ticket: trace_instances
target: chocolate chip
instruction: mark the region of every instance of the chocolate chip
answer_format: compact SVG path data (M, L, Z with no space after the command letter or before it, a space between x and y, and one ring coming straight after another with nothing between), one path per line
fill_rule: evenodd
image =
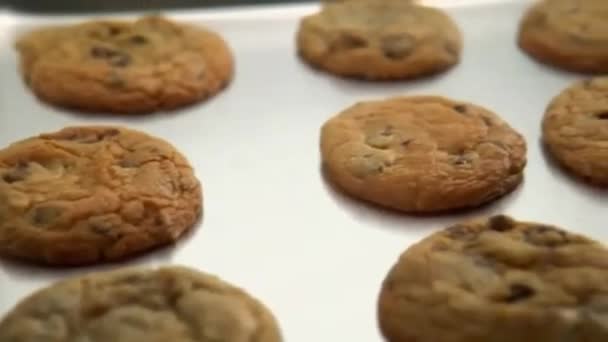
M6 173L2 176L2 178L5 182L10 184L13 183L17 182L22 181L28 176L28 163L23 162L19 162L16 167L15 167L10 171Z
M148 40L145 36L141 35L134 35L129 38L129 42L135 45L142 45L147 43L148 41Z
M457 224L446 228L445 232L449 238L456 240L467 240L472 239L476 235L474 230L470 227L465 225L459 224Z
M120 53L117 51L106 47L98 46L93 46L90 51L91 56L95 58L102 59L107 59L114 56L118 55Z
M120 34L122 31L123 30L119 27L114 26L110 26L108 31L111 36L115 36Z
M401 142L401 146L406 147L411 144L411 141L412 143L414 139L407 139Z
M489 218L488 223L488 225L489 229L500 232L510 231L513 227L514 229L515 224L514 220L507 216L503 215L497 215Z
M511 284L509 291L509 294L503 300L508 303L515 303L527 299L531 297L535 294L535 290L527 285L521 284Z
M125 53L123 53L109 58L109 61L110 65L117 67L125 67L131 64L132 59L131 56Z
M469 156L462 154L457 156L451 160L453 165L459 166L464 165L468 165L472 163L472 161Z
M39 226L44 226L49 225L53 221L60 216L62 211L60 208L55 207L41 206L43 207L38 207L33 210L32 221L34 225Z
M110 65L118 67L124 67L130 64L132 59L131 56L123 52L105 47L99 46L92 47L90 52L92 57L98 59L102 59L107 60Z
M462 114L466 114L467 112L467 106L462 104L457 104L459 105L456 105L452 108L457 112L458 112Z
M406 57L411 54L414 49L414 40L410 37L406 35L395 35L391 36L383 37L381 44L382 50L385 57L392 59L402 59Z
M110 137L116 136L120 134L120 130L113 128L109 128L101 132L97 132L81 131L74 132L67 137L67 139L80 143L85 144L90 144L99 142L106 139Z
M604 120L608 120L608 111L605 112L597 113L596 112L595 116L597 119Z
M365 38L357 35L350 32L343 32L339 37L337 41L333 44L335 48L344 49L351 49L362 48L367 47L368 44Z
M548 226L538 225L536 226L530 227L525 231L524 236L526 241L537 246L548 247L558 247L565 244L569 243L568 235L564 231Z

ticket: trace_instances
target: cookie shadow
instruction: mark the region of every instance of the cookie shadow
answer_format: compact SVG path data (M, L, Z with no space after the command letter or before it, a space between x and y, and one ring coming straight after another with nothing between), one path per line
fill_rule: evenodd
M56 280L85 273L101 271L108 271L126 267L145 266L150 266L173 263L175 253L196 234L198 230L202 228L203 215L194 227L186 232L175 243L157 247L128 257L113 261L102 261L98 263L86 265L67 266L59 265L46 265L38 263L34 263L10 257L4 256L0 257L0 269L10 278L15 281L44 280Z
M418 213L404 212L388 208L350 196L337 186L331 182L328 176L327 168L321 163L320 170L322 181L326 191L337 204L357 220L366 222L383 229L388 229L401 231L409 229L418 229L422 226L430 228L440 228L459 221L464 221L482 216L489 216L503 213L520 195L525 183L525 177L520 185L511 192L504 195L492 201L476 207L448 210L430 213Z
M557 160L553 156L546 145L543 142L541 137L538 141L542 157L547 165L549 173L554 177L558 179L558 181L564 183L573 188L575 188L593 197L608 196L608 186L593 183L589 178L580 176L569 170Z
M308 62L297 52L295 52L295 58L297 58L302 67L307 72L312 73L320 80L324 80L336 88L345 92L362 91L370 91L383 93L387 91L398 91L396 90L406 91L423 86L428 86L442 81L450 76L459 66L459 64L454 65L445 69L435 71L414 78L406 79L369 79L359 76L350 76L334 74L318 66Z

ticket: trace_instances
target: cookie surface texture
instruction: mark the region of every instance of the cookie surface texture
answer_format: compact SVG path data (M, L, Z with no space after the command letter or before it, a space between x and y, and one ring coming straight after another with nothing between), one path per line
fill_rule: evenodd
M275 319L265 306L245 292L211 275L181 267L166 267L155 270L143 269L127 269L91 274L57 283L37 292L17 305L0 323L0 342L62 342L66 341L117 342L149 341L154 342L281 342L280 333Z
M361 102L343 111L324 124L321 134L321 151L325 172L329 180L350 195L387 207L408 212L432 212L478 206L511 191L521 182L526 161L526 144L522 137L494 113L477 105L434 96L415 96L411 97L397 97L379 101Z
M202 193L200 184L187 160L167 142L143 133L123 128L100 127L73 127L21 141L0 150L0 254L42 263L60 265L80 265L122 259L156 247L174 242L197 222L202 209Z
M603 0L545 0L533 6L525 15L520 25L519 43L523 50L541 62L567 70L591 73L608 73L608 2Z
M553 156L563 165L577 175L591 182L599 185L608 186L608 78L602 77L578 82L566 89L560 94L554 98L547 108L542 125L544 142Z
M300 55L312 65L338 75L366 79L407 79L440 72L459 62L462 45L462 39L459 30L454 22L440 10L413 4L409 1L390 0L384 1L368 0L366 1L350 1L326 4L319 13L303 18L297 36L297 44Z
M141 113L173 109L206 99L221 90L233 78L233 58L227 45L218 34L200 27L175 23L161 17L151 16L132 22L106 21L93 21L71 26L43 28L23 36L16 45L21 57L21 68L24 78L32 90L42 99L52 104L87 111L116 113L120 114Z
M555 342L570 341L583 342L604 341L608 339L608 250L603 246L585 237L543 224L516 221L506 216L495 216L490 218L458 224L437 233L410 247L392 268L384 281L379 298L379 321L382 332L390 342L484 342L532 341Z

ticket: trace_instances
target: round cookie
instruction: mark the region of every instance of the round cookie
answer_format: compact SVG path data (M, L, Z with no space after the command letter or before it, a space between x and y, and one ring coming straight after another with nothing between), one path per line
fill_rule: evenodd
M602 0L544 0L533 6L524 17L520 25L519 44L523 50L541 62L572 71L598 73L608 72L608 1Z
M76 341L99 342L130 342L139 341L162 342L278 342L282 340L275 318L264 305L244 291L214 276L182 267L166 267L155 270L143 269L127 269L96 273L56 283L35 293L18 304L0 323L0 342L53 342Z
M591 182L599 185L608 186L608 77L600 77L575 83L553 99L546 111L542 124L543 140L551 154L563 165L575 174L580 176Z
M521 182L526 161L526 144L522 137L495 114L481 107L440 97L426 96L388 98L384 100L358 103L342 112L324 124L321 134L321 152L327 176L333 183L352 196L401 211L423 213L478 206L511 191Z
M73 127L21 141L0 150L0 254L41 263L60 265L78 265L122 259L159 246L172 243L192 227L200 217L202 202L201 186L187 160L167 142L136 131L121 128L120 127Z
M229 82L233 73L233 59L229 48L219 35L203 28L172 22L161 17L148 16L131 23L115 21L92 21L77 25L46 28L27 34L18 41L17 48L21 56L22 73L30 88L42 99L52 104L88 111L99 111L126 114L175 109L207 98L215 94Z
M320 13L303 18L297 36L297 44L300 55L312 65L338 75L374 80L387 79L407 79L440 72L459 62L462 45L462 39L458 27L448 16L438 9L416 5L409 1L393 0L381 1L371 0L330 3L324 5Z
M608 340L608 249L588 238L538 223L519 222L505 216L496 216L491 218L454 225L419 242L403 253L384 281L379 297L378 312L380 329L389 342L488 342L529 341L560 342L567 341L588 342Z

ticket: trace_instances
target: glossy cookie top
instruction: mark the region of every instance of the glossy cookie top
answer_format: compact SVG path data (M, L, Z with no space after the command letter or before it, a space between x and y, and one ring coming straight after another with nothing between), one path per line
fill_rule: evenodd
M105 21L92 21L77 25L45 28L30 33L21 38L17 44L21 57L24 78L37 95L54 104L92 111L107 111L119 113L148 112L160 109L171 109L197 101L213 95L231 79L233 70L232 56L226 44L217 34L199 27L175 23L160 17L150 16L131 22Z
M0 150L0 253L37 262L64 265L88 264L101 261L120 259L174 241L195 224L201 212L201 187L186 159L168 143L140 132L116 127L96 126L90 127L73 127L21 141Z

